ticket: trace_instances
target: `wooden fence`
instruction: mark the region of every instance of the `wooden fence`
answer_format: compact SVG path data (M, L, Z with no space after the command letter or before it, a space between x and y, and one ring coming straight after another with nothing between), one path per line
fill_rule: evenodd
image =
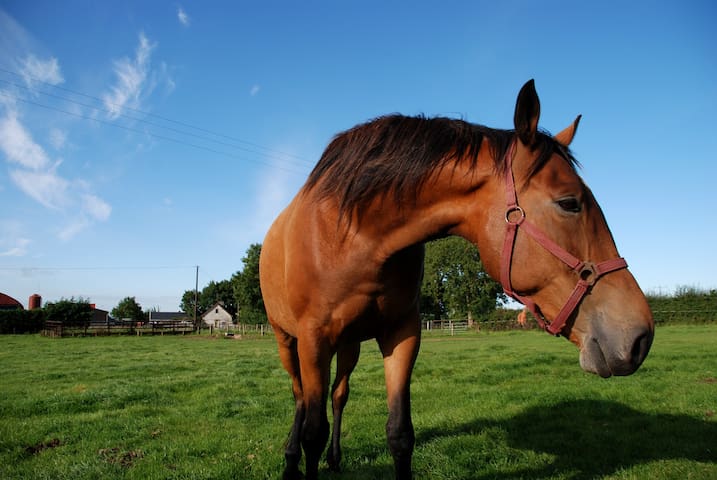
M63 333L63 326L62 322L58 321L44 321L44 327L41 331L41 335L51 337L62 337Z
M192 334L195 330L193 324L186 321L156 322L139 325L134 323L98 325L92 324L87 327L66 327L59 321L46 321L41 334L50 337L77 336L134 335ZM453 336L475 331L533 330L537 328L537 324L530 316L524 324L519 323L512 312L507 312L494 319L470 322L466 319L446 320L422 320L422 330L427 334ZM717 312L704 310L684 310L680 311L654 310L653 314L657 325L681 324L700 324L717 322ZM247 337L273 335L273 330L269 324L237 324L221 328L209 328L209 333L232 337L243 336Z

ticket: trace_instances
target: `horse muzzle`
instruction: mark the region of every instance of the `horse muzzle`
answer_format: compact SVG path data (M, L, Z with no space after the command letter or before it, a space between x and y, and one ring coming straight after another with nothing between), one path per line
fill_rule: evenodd
M580 364L584 371L596 374L604 378L612 376L626 376L635 372L640 366L646 357L651 347L654 335L654 330L646 325L645 327L633 327L630 331L618 330L612 332L602 328L596 328L594 332L585 336L580 351Z

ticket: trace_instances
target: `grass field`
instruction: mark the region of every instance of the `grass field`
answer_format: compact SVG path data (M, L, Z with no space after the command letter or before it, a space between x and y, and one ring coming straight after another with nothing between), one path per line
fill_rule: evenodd
M467 333L454 337L425 336L412 384L413 412L417 441L413 467L418 479L717 479L717 325L660 327L650 356L635 376L605 380L580 371L577 350L568 343L538 332ZM279 364L273 338L230 340L186 336L77 338L51 339L29 336L0 336L0 479L245 479L280 478L283 461L283 446L293 414L289 380ZM379 479L392 477L392 465L385 440L386 409L381 358L374 343L365 343L361 360L352 379L352 392L344 422L344 473L334 474L322 469L323 479Z

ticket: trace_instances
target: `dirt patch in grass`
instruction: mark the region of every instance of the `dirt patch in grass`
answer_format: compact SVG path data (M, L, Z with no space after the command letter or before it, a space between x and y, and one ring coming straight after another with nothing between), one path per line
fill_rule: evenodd
M59 447L63 443L57 438L55 438L46 442L40 442L36 444L27 446L25 450L28 454L33 455L37 454L47 449Z
M111 464L117 464L125 468L130 468L137 459L143 458L143 452L140 450L135 450L125 451L115 446L114 448L100 449L98 453L104 460Z

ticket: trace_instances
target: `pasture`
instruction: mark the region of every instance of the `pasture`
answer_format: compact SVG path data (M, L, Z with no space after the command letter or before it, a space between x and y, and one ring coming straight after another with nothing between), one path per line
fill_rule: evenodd
M653 348L642 368L634 376L604 380L580 371L577 350L567 342L536 332L464 333L453 338L432 333L425 336L412 381L413 413L417 439L413 465L416 479L715 479L717 473L717 326L711 325L658 327ZM0 336L0 479L250 479L279 478L283 467L283 447L294 412L288 377L280 365L273 337L228 340L194 336L69 338L55 339L29 336ZM321 479L380 479L392 477L392 461L387 449L384 429L386 410L382 361L374 342L366 342L353 381L343 426L343 473L331 474L322 463Z

